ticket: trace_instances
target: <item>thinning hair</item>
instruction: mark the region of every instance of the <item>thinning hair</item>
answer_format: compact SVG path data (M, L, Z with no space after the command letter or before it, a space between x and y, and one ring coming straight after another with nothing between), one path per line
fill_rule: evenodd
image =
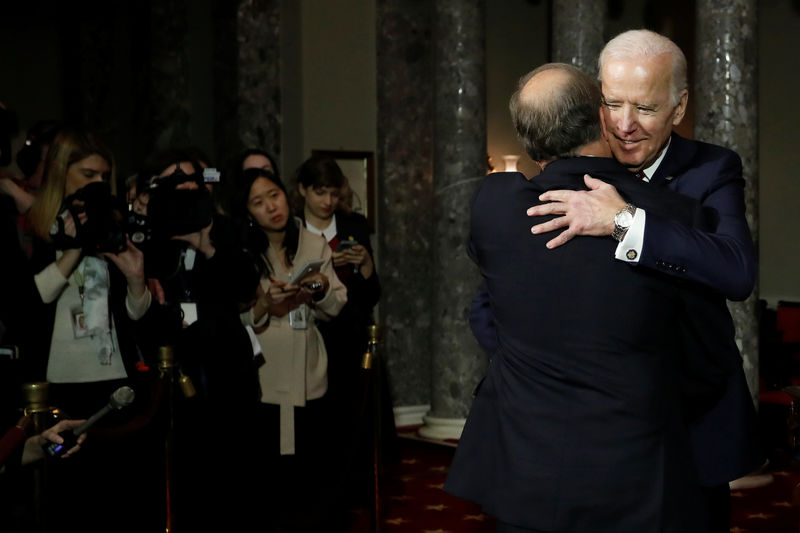
M517 135L529 156L535 161L548 161L559 158L574 157L583 145L600 139L602 134L599 118L599 111L602 101L602 96L597 81L576 67L562 63L547 63L537 68L520 78L517 89L511 97L509 107ZM533 77L542 72L556 69L567 75L565 81L556 85L553 90L534 97L523 95L524 88Z
M609 60L619 60L626 61L644 57L655 57L666 54L670 54L671 66L670 90L671 104L675 107L680 101L681 93L688 88L686 57L680 48L669 38L649 30L640 29L626 31L616 36L607 43L601 52L598 59L598 80L602 81L602 75L604 64Z
M46 156L42 186L31 208L30 217L32 227L37 236L46 241L50 241L50 229L60 209L64 199L68 172L71 165L95 154L103 158L108 164L111 169L108 176L103 176L112 186L113 191L114 179L113 173L114 163L112 152L95 137L91 133L75 128L65 127L58 132L50 145Z

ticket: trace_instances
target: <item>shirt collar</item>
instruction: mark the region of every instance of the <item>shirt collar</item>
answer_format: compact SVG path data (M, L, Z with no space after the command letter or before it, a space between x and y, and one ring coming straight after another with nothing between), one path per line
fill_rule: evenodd
M658 158L648 167L643 170L647 181L649 182L657 170L659 166L664 158L668 150L671 143L671 135L668 140L667 144L663 150Z
M331 221L327 228L321 229L316 227L311 224L306 220L306 229L312 233L324 236L326 241L330 242L337 234L336 216L335 214L331 216Z

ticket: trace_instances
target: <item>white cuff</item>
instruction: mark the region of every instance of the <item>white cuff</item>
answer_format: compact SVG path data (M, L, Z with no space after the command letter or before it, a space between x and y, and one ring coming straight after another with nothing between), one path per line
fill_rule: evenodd
M59 269L57 263L54 261L33 277L40 295L44 303L50 303L56 300L64 289L68 284L68 280L63 275Z
M634 214L632 223L624 237L619 243L615 252L615 258L619 260L631 263L638 263L640 258L643 245L646 218L646 214L643 209L637 208Z

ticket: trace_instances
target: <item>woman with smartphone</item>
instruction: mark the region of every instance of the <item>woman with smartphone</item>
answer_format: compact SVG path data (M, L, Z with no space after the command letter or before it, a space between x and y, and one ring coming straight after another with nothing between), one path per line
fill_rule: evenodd
M329 398L343 418L347 428L347 438L338 442L343 456L349 459L344 464L346 480L354 486L342 493L351 494L357 498L369 498L371 441L370 418L367 414L362 376L361 362L368 343L368 326L374 324L373 311L380 297L381 289L374 263L368 222L364 216L352 210L352 191L340 167L331 157L313 156L304 162L297 170L290 193L293 207L302 219L307 230L324 237L332 251L332 259L337 275L347 287L348 302L336 318L319 326L329 353ZM390 402L387 397L383 400L384 444L391 445L394 428Z
M347 300L346 289L334 272L331 260L332 253L324 239L306 230L300 221L291 215L284 185L271 171L260 168L237 171L232 212L244 225L248 250L257 257L262 276L257 298L252 307L241 315L243 324L251 326L256 333L263 358L259 371L261 391L261 409L257 426L259 445L266 460L265 479L274 479L270 484L276 491L270 501L280 502L278 510L287 513L283 521L289 520L304 507L315 509L310 503L321 499L323 495L315 494L324 484L324 476L334 459L323 444L329 433L330 412L327 407L328 359L324 343L316 325L337 315Z

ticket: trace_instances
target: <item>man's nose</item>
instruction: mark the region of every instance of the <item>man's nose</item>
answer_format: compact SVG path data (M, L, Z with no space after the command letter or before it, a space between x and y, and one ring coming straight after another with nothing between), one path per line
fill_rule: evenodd
M624 106L622 110L620 119L619 123L619 128L621 132L626 133L632 133L636 129L638 125L637 118L636 114L633 108L628 106Z

